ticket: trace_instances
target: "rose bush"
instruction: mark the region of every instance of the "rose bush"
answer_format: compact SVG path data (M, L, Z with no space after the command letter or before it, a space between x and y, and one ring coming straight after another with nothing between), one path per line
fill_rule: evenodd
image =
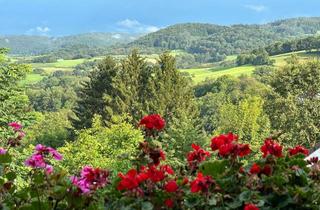
M307 161L303 160L309 151L305 147L286 148L272 139L266 139L261 148L261 158L252 160L250 145L241 143L237 135L230 133L216 136L211 139L210 149L193 144L186 156L185 167L181 168L172 167L166 163L166 155L161 146L161 137L160 132L164 129L165 121L158 115L151 115L143 118L139 124L145 132L145 140L141 142L139 148L140 152L132 163L134 167L127 171L121 172L114 176L111 169L108 170L85 165L78 174L69 174L59 166L59 162L63 161L63 156L53 148L42 145L37 145L33 154L25 160L25 164L31 171L23 178L28 184L22 187L17 187L17 179L19 175L11 166L12 159L10 148L19 146L24 136L21 125L17 122L8 124L12 129L12 134L5 142L6 147L0 148L0 187L0 199L1 207L5 209L163 209L242 209L246 210L269 209L319 209L320 201L320 163L316 157Z

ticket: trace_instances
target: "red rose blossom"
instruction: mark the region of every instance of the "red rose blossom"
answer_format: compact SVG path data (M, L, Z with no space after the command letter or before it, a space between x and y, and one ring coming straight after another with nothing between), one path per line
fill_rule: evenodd
M173 193L171 192L176 192L178 190L178 186L175 180L170 180L172 181L168 181L164 186L164 189L168 192Z
M190 189L192 193L196 193L200 191L204 193L208 192L209 189L212 184L214 184L214 181L211 176L205 176L201 173L199 172L195 180L193 180L190 184L191 189Z
M211 141L211 147L213 151L214 151L218 150L221 146L225 144L229 144L233 142L233 141L237 141L238 137L239 136L232 134L234 133L230 133L228 134L222 134L218 136L212 138Z
M266 139L263 146L260 149L263 154L264 159L267 155L273 155L277 157L282 157L282 146L273 140L271 139Z
M143 117L140 121L139 125L142 126L143 126L147 129L152 130L158 130L158 131L162 130L165 126L165 120L158 114L151 114L153 115L148 115Z
M290 156L293 156L297 154L304 154L305 156L309 155L309 150L302 146L299 145L291 149L289 149L289 152Z
M246 204L244 208L244 210L259 210L259 209L256 205L252 204Z
M269 176L272 174L272 169L270 165L268 164L264 166L261 172L261 173L266 175Z
M171 199L166 199L164 203L165 203L166 207L171 208L175 207L174 206L174 201Z
M261 170L260 166L258 164L254 163L250 169L250 173L253 174L259 174Z
M132 169L128 171L126 175L119 173L118 175L121 179L117 187L118 190L131 190L138 187L140 183L144 181L150 177L145 173L139 173L134 169Z
M190 167L190 168L195 169L196 169L199 163L200 163L207 159L206 158L210 156L210 153L207 151L203 149L198 145L194 144L192 144L193 151L190 151L187 155L187 160Z

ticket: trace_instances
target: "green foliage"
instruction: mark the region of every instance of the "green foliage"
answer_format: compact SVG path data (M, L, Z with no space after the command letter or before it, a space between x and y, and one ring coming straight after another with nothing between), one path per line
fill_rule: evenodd
M82 166L87 165L105 168L111 168L115 171L128 169L131 165L132 160L137 151L136 149L143 138L140 130L135 129L130 124L123 122L123 119L110 126L110 128L103 127L101 124L101 117L95 117L93 121L93 128L81 130L78 136L74 142L69 142L63 147L59 149L65 157L62 164L67 170L71 172L78 171Z
M259 147L264 139L269 136L270 130L270 123L268 117L263 110L263 99L259 97L251 97L241 100L237 105L230 103L223 104L218 111L218 121L216 122L218 126L214 132L215 134L232 132L236 134L246 143L250 143L254 151L257 152L259 151Z
M0 48L0 128L0 134L2 131L2 127L4 127L10 122L15 121L19 121L25 125L29 125L33 118L33 114L31 111L28 98L25 94L23 89L19 86L19 82L24 79L27 72L30 72L30 66L26 65L9 63L6 58L4 53L8 51Z
M68 116L70 113L70 111L64 110L58 111L60 112L45 113L37 119L36 123L31 126L27 129L27 133L28 143L35 145L40 144L46 145L55 148L63 146L68 139L69 135L69 129L71 128L71 124L68 120Z
M247 52L271 44L276 41L284 41L293 37L301 37L307 34L316 34L320 27L319 18L294 18L273 22L268 24L258 25L241 25L223 26L211 24L199 24L195 23L177 24L147 35L140 38L129 44L129 46L144 48L152 47L158 49L183 50L193 55L198 63L220 61L224 59L226 55L232 55Z
M80 82L84 79L77 77L71 77L63 75L59 75L60 70L50 76L43 79L39 82L35 84L28 86L27 94L29 98L31 104L34 110L42 112L51 112L58 111L62 109L71 109L74 105L77 99L76 91L80 86Z
M224 76L215 80L202 83L195 87L195 93L198 98L199 96L200 116L202 121L203 127L207 133L211 134L216 131L221 131L228 132L228 129L237 129L244 128L249 121L252 126L247 126L254 130L244 132L248 141L251 141L253 137L251 131L257 131L261 138L263 128L268 128L268 119L266 119L261 106L263 102L261 99L269 92L267 87L252 78L245 77L235 78L228 76ZM233 127L228 123L237 124L237 127ZM250 106L250 102L255 102L255 106ZM253 110L255 114L251 113ZM242 119L243 116L246 119ZM257 133L253 134L257 136Z
M320 103L319 99L320 87L320 63L317 61L312 61L301 64L297 63L289 64L282 69L274 72L272 79L268 81L275 93L270 94L266 100L266 113L268 113L274 133L274 135L283 140L287 145L300 144L310 147L313 147L317 144L320 137L320 123L319 119L320 113Z
M174 58L167 53L160 56L157 64L149 65L135 50L128 58L121 61L121 65L116 65L116 62L109 56L98 65L98 69L92 72L89 76L90 80L85 82L79 93L79 100L74 110L76 118L72 120L73 126L77 129L86 128L90 127L93 116L97 114L101 115L105 124L109 124L113 115L120 115L128 113L132 118L134 124L144 115L152 113L159 113L166 118L170 123L170 118L174 117L178 118L182 112L186 112L190 110L196 110L190 85L188 80L181 75L176 68Z
M255 50L250 54L241 54L237 56L236 62L238 66L250 64L255 65L270 65L274 63L274 60L271 60L267 52L263 49L258 49L260 50Z

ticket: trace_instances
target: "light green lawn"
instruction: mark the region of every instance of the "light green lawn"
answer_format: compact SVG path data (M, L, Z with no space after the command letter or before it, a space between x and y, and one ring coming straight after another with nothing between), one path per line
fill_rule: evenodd
M23 85L27 85L34 84L40 81L45 77L39 74L35 74L31 73L29 74L27 74L26 78L19 84Z
M215 78L219 77L223 75L228 75L239 76L243 74L246 75L250 75L254 69L256 67L252 66L251 66L247 65L249 66L244 66L228 68L214 69L210 68L190 69L184 69L179 71L184 72L185 72L189 73L192 77L193 81L196 83L203 81L207 78Z

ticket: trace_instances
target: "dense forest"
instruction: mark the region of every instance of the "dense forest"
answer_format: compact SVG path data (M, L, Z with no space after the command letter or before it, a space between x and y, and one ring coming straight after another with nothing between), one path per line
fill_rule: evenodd
M219 61L224 59L228 55L237 54L255 49L259 47L264 47L276 41L282 41L296 37L316 34L320 28L320 18L299 18L295 19L289 19L261 25L240 25L224 26L208 24L201 24L193 23L173 25L169 27L147 35L138 39L128 45L143 47L151 47L175 50L176 49L184 50L195 56L196 60L202 62L211 61Z
M124 44L132 41L140 36L140 34L116 33L89 33L83 34L59 37L40 36L20 35L5 35L7 36L0 35L0 47L10 48L10 53L14 54L27 55L38 55L51 53L57 51L68 51L79 50L83 49L90 52L95 50L101 50L110 46L120 44Z

